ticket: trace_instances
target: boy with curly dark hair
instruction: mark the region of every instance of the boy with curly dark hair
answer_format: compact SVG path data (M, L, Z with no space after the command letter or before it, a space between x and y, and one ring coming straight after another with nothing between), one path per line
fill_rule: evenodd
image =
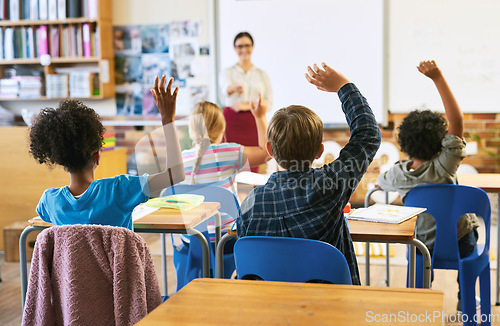
M95 224L125 227L132 230L132 211L135 206L148 200L149 195L157 194L164 188L184 180L184 168L174 121L178 88L171 92L173 79L171 78L165 91L165 75L160 79L156 77L154 87L151 91L161 115L167 150L167 170L151 175L134 176L124 175L94 181L94 171L100 160L104 128L97 113L79 101L67 100L60 103L58 109L48 108L44 109L38 114L30 131L30 153L38 163L50 166L60 165L70 173L70 185L60 188L52 188L45 190L36 209L39 216L45 221L55 225L74 224Z
M409 113L399 127L398 142L402 151L409 156L409 160L399 161L388 171L380 175L377 182L380 187L387 191L398 191L403 201L408 191L417 186L425 184L457 184L456 170L465 156L465 141L463 137L463 115L458 104L441 71L434 61L422 61L417 68L423 74L433 81L443 102L449 126L441 114L427 110L423 111L416 110ZM479 224L475 214L466 214L459 219L457 226L457 235L461 257L467 257L474 251L478 236L477 228ZM416 237L424 243L432 254L435 237L436 224L434 218L429 213L423 213L418 216L416 230Z

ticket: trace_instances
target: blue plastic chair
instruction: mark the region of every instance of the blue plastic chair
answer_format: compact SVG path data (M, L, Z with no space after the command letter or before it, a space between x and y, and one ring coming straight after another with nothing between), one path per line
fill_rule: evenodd
M489 253L490 241L490 217L491 211L489 198L483 190L475 187L460 185L447 184L443 185L424 185L416 187L409 191L405 199L405 206L426 207L428 212L436 219L436 232L432 258L432 268L443 269L453 269L459 271L459 282L461 295L462 313L468 315L468 321L463 325L478 325L472 318L476 313L475 286L478 276L480 283L481 314L487 316L491 315L490 278L490 257ZM474 213L483 219L485 227L485 243L477 245L476 251L466 258L460 258L459 253L457 235L457 220L466 213ZM417 259L417 274L424 270ZM482 325L490 325L490 321L482 322ZM416 279L421 279L418 274Z
M173 244L173 259L177 277L177 291L183 287L193 279L200 277L202 269L202 251L200 242L196 237L188 235L189 243L184 242L178 245ZM225 213L236 219L239 209L239 204L237 199L233 193L227 189L218 186L197 184L179 184L163 190L161 196L177 194L192 194L203 195L208 202L219 202L221 206L219 213ZM227 244L224 256L224 278L230 278L235 268L233 250L234 242ZM207 221L194 227L204 234L207 239L208 243L211 243L208 235L207 228ZM212 271L215 271L215 245L211 244L210 259Z
M335 247L322 241L298 238L258 236L248 236L237 240L234 249L234 255L238 279L259 279L267 281L302 282L327 282L337 284L352 284L348 263L342 253Z

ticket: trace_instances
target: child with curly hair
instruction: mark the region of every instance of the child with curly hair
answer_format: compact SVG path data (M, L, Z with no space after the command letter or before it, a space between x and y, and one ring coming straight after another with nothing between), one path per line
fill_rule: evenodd
M75 100L67 100L60 103L58 109L48 108L44 109L38 114L30 131L30 153L38 163L50 166L59 165L70 173L70 185L59 188L52 188L45 190L36 209L39 216L45 221L55 225L74 224L98 224L124 227L133 230L132 219L133 208L139 204L148 200L149 196L157 195L164 188L183 181L185 177L180 148L174 122L178 87L172 92L172 77L165 90L166 75L163 75L160 82L158 75L155 79L154 87L151 91L161 115L167 150L167 161L166 170L157 174L137 176L123 175L94 181L94 171L100 161L104 129L99 116L94 110Z
M398 191L403 201L406 195L413 187L425 184L457 184L456 172L465 155L465 141L463 137L463 114L441 71L434 61L421 61L417 69L433 81L442 99L449 125L441 114L427 110L422 111L416 110L409 113L399 127L398 142L402 151L409 156L409 160L399 161L388 171L380 175L377 182L380 187L387 191ZM459 219L457 226L457 235L461 257L467 257L474 251L478 236L477 228L479 225L476 214L466 214ZM423 213L418 216L416 230L416 237L426 245L431 253L434 245L436 226L434 218L429 213Z

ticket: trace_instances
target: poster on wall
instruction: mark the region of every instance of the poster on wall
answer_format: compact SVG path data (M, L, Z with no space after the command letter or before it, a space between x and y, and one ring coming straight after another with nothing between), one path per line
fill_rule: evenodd
M117 115L130 115L150 117L160 117L150 90L157 75L161 77L164 73L169 78L174 77L174 87L180 87L177 103L177 117L188 116L197 101L208 99L210 62L209 57L209 45L199 46L199 39L201 28L201 21L178 21L167 24L159 24L118 26L114 27L114 38Z

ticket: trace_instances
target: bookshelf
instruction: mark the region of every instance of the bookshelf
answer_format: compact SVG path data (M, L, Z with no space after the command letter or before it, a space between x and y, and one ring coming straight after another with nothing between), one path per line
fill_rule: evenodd
M112 0L32 0L11 0L0 2L9 7L0 8L0 101L61 100L66 98L89 99L101 99L115 97L114 58L112 28ZM19 18L12 13L13 1L19 3ZM58 7L65 2L66 9ZM23 5L27 5L30 9L23 9ZM37 19L23 19L24 16Z

